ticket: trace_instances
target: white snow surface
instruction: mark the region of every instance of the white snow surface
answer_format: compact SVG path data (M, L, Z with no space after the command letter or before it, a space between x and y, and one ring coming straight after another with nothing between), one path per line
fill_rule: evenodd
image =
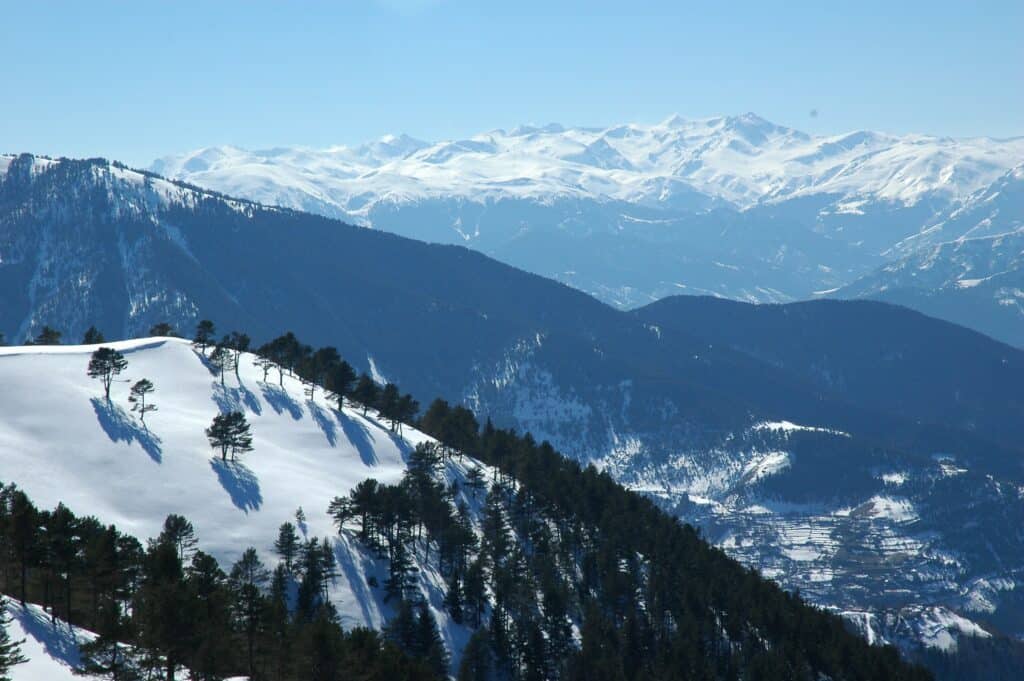
M39 507L51 508L61 501L78 515L91 515L143 540L157 536L168 513L184 514L194 525L203 550L215 556L226 570L251 545L269 566L278 562L271 549L280 524L293 519L300 505L307 517L306 535L331 538L342 574L331 587L331 596L346 629L359 624L379 629L391 614L380 589L368 585L370 575L383 585L387 567L349 536L339 536L326 511L329 501L369 477L393 485L405 471L405 455L429 437L407 426L400 437L375 418L348 407L339 413L319 390L313 402L307 400L297 379L285 376L282 390L273 370L265 383L251 355L243 355L239 382L229 373L224 389L188 342L168 337L105 343L123 352L129 364L112 388L110 405L104 400L101 384L85 375L89 357L98 346L0 347L0 481L18 484ZM252 427L254 450L234 463L223 463L206 441L204 430L222 409L243 410ZM436 617L455 664L469 632L450 622L442 605L444 580L432 565L419 564L421 588ZM146 376L157 388L150 397L159 410L148 414L144 427L126 402L130 383ZM472 460L449 462L443 474L449 479L462 476ZM45 675L15 678L63 678Z
M457 197L479 202L507 198L549 201L560 197L622 200L635 203L663 205L702 196L727 202L740 207L826 193L837 197L841 211L856 212L866 199L909 205L932 193L954 200L984 187L1024 159L1024 137L999 140L988 138L957 139L922 135L899 136L865 131L826 136L810 135L749 114L688 120L675 115L655 125L624 124L605 128L566 128L558 124L486 132L466 139L430 142L394 135L356 147L338 146L321 149L289 147L252 151L230 146L210 147L159 159L150 166L156 173L262 202L362 219L374 205Z

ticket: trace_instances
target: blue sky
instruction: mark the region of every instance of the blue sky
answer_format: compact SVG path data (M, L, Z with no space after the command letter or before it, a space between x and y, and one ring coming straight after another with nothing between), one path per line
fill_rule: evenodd
M461 2L454 0L343 0L335 3L191 2L0 2L4 66L0 71L0 150L75 156L102 155L142 166L161 154L226 143L253 148L296 144L318 146L361 142L394 131L430 139L458 137L493 128L556 121L569 125L604 125L623 121L656 122L675 112L692 118L752 111L774 121L814 132L839 132L857 128L956 135L1024 135L1024 2L913 2L787 3L577 2Z

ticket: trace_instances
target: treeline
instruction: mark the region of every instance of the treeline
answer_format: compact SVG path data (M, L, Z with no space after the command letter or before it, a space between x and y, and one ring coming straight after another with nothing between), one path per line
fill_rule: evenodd
M248 549L226 573L213 557L197 549L198 539L190 522L181 516L169 515L160 534L145 545L92 517L79 517L62 504L51 510L39 510L21 490L9 484L0 489L0 576L3 592L22 602L40 603L51 615L96 633L95 640L81 646L81 675L123 681L162 678L172 681L186 668L195 681L214 681L242 674L254 679L335 681L342 678L427 680L442 678L426 664L403 654L399 648L374 631L362 628L343 632L329 597L329 584L336 574L332 549L326 539L294 540L287 563L283 561L270 571L253 549Z

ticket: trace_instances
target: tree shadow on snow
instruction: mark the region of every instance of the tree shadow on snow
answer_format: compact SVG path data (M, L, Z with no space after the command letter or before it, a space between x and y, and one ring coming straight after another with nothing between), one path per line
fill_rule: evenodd
M336 416L348 440L355 446L364 465L369 466L376 466L379 462L366 425L361 421L349 417L339 411Z
M43 610L31 607L23 608L17 604L8 606L8 612L14 620L18 621L27 635L39 642L45 649L48 656L72 668L77 668L81 663L78 638L71 626L59 619L55 626Z
M210 459L210 464L217 476L219 482L229 495L233 504L247 514L250 510L259 510L263 502L259 482L253 471L239 461L225 461L217 457Z
M336 427L334 421L330 419L325 410L314 402L310 400L306 403L313 419L324 433L327 440L331 447L335 447L337 440Z
M294 420L300 420L304 414L301 405L292 398L285 390L278 386L266 383L262 383L261 390L264 398L271 407L279 414L287 410Z
M130 445L133 441L137 441L144 451L158 464L162 462L162 450L160 438L150 431L142 424L134 419L122 407L103 399L94 397L90 399L100 425L109 438L114 442L124 442Z
M257 415L261 414L262 408L258 399L254 393L241 384L237 388L224 386L218 381L214 381L212 397L222 413L228 413L232 411L243 411L247 409Z
M374 564L372 560L362 555L347 537L343 537L333 543L336 560L341 572L362 612L362 623L367 623L371 626L379 620L383 625L383 616L379 609L378 596L367 583L367 576L369 572L383 585L384 571ZM361 564L356 564L359 558ZM371 605L375 606L371 611Z

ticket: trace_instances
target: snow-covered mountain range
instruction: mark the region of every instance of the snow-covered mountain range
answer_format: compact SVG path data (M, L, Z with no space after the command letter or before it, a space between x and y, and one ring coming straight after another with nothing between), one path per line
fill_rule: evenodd
M856 131L837 135L811 135L749 115L690 120L675 116L655 125L618 125L607 128L568 128L557 124L486 132L466 139L430 142L399 135L352 147L249 150L217 146L158 159L151 171L236 196L317 213L427 241L466 245L506 262L574 286L625 309L678 293L711 295L755 302L784 302L833 293L863 277L884 276L884 266L922 245L964 236L963 223L986 196L1001 195L1024 159L1024 139L954 138ZM944 303L927 310L1018 344L1024 336L1024 318L1014 319L1008 338L998 309L966 319ZM1003 207L990 226L1003 230L1024 217L1020 201Z
M738 208L821 195L835 196L835 205L852 214L864 201L888 201L910 206L926 198L959 199L987 185L1024 156L1024 138L1004 141L981 138L959 140L921 135L896 136L864 131L819 137L779 126L750 113L739 116L689 120L674 116L656 125L619 125L608 128L567 128L557 124L492 131L461 140L430 142L394 135L361 146L320 149L291 148L251 151L230 147L212 147L158 160L150 167L154 172L259 201L372 221L375 205L455 198L481 203L506 199L554 200L568 198L624 202L657 207L706 208L724 203ZM473 232L463 230L462 237L471 240Z
M976 192L937 216L918 233L894 245L890 253L895 259L837 291L838 296L882 299L900 304L980 330L1005 342L1024 348L1024 168L1024 163L1012 169L989 186Z

